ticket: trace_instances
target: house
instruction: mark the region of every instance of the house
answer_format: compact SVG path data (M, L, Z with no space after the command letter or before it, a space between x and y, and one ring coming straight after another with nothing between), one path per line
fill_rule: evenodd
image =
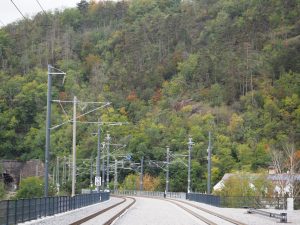
M221 180L215 185L214 184L213 191L220 191L224 188L225 184L225 183L230 177L236 175L233 173L225 173Z
M275 185L274 189L274 193L276 193L276 195L285 195L292 196L292 193L298 192L294 189L296 189L296 185L298 184L298 188L297 186L298 191L300 191L300 186L299 188L300 182L300 174L293 174L287 173L283 173L281 174L268 174L267 179L268 180L273 181L271 182Z
M295 194L296 190L295 191L296 182L299 186L300 182L300 174L296 174L284 173L280 174L274 173L274 171L269 169L269 173L266 177L267 180L271 181L274 185L274 194L284 196L282 195L287 195L291 196L294 191ZM225 173L223 177L213 188L214 191L220 191L224 188L225 184L225 183L230 177L235 176L239 176L242 174L232 173ZM249 178L250 182L249 181L249 186L254 189L255 189L255 187L251 181L260 176L258 175L260 174L255 174L251 173L253 174L246 174ZM300 188L298 185L298 190L300 193ZM246 175L244 174L243 174L244 177Z

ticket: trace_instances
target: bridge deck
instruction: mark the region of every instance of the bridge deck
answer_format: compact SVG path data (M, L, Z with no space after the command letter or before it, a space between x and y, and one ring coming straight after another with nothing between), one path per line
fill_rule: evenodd
M188 225L199 224L204 224L191 215L184 211L180 208L168 202L166 202L161 199L153 199L140 197L136 197L137 201L115 224L122 225L126 225L128 224L133 225L138 224L136 225L144 224L159 225L163 224L168 225L184 224ZM98 210L104 209L122 200L111 196L112 198L108 201L82 208L74 211L61 214L47 218L25 223L26 225L31 224L42 224L46 225L69 224L79 219L95 212ZM190 201L186 201L194 204L214 211L242 222L246 224L265 225L278 225L279 221L256 214L247 214L247 209L220 208L200 203ZM288 211L288 223L291 224L300 225L300 210L296 211ZM92 220L96 224L101 224L105 221L99 217ZM280 210L270 210L278 213L285 211ZM94 223L86 223L90 225ZM112 215L115 212L111 212Z

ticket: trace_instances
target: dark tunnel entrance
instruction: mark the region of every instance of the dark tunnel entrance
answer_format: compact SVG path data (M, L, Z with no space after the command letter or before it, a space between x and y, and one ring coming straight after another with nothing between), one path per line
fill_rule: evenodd
M10 189L8 190L14 189L15 185L14 184L14 179L9 173L5 172L1 174L0 173L0 178L3 182L4 184L6 189Z

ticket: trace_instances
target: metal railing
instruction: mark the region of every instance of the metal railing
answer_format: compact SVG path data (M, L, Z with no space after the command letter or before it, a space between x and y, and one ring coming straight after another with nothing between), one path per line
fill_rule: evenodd
M221 198L221 207L242 208L257 208L264 209L262 208L279 209L286 209L286 198L282 197L270 197L250 196L236 196L238 197L232 196L229 197L223 196Z
M218 207L222 206L221 205L221 200L220 196L209 195L205 194L197 193L187 193L186 195L186 199L193 201L199 202L211 205Z
M163 199L165 193L164 192L148 191L143 191L125 190L115 190L117 191L113 191L112 194L119 195L135 196L139 196L156 197L162 197ZM182 192L167 192L166 195L166 197L171 198L175 198L186 199L186 193Z
M8 200L0 201L0 225L9 225L16 224L44 217L49 216L79 208L93 204L108 200L110 196L110 192L101 192L99 193L85 194L81 195L77 195L73 197L67 196L63 196L49 197L28 199Z
M295 197L294 200L294 208L295 210L299 210L300 208L300 197Z
M286 198L282 197L268 197L246 196L220 196L210 195L199 193L188 193L187 195L187 199L193 201L199 202L211 205L218 207L239 208L265 208L282 209L286 209Z
M278 213L280 214L268 212L252 208L250 208L246 211L249 213L254 213L266 216L273 218L281 219L280 220L280 222L283 223L287 223L287 213Z

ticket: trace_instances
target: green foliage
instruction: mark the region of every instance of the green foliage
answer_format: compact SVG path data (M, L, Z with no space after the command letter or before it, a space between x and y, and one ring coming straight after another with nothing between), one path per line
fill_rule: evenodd
M178 64L178 69L179 75L184 77L185 81L188 83L196 79L194 78L197 77L196 71L198 63L198 55L196 54L191 54L187 60L183 62L179 63Z
M62 24L71 26L74 30L76 30L80 27L82 20L82 16L79 10L75 9L66 9L61 17L61 22Z
M263 174L258 174L260 175L247 173L241 172L243 173L239 173L233 174L224 182L224 185L222 189L217 191L216 194L223 196L230 197L240 197L249 196L264 197L271 196L274 189L273 185L272 185L271 181L267 180L265 175Z
M210 98L210 102L212 106L220 106L222 104L223 100L223 94L224 96L222 88L219 84L215 84L211 86L211 89L209 94Z
M170 191L178 192L179 191L187 191L187 173L187 169L184 165L179 162L176 163L171 166L170 167L170 172L169 176L171 177L170 182ZM175 179L171 179L174 177L176 177Z
M129 174L125 179L120 188L122 190L138 190L139 188L139 176L134 174Z
M2 182L0 182L0 200L4 199L6 193L4 187L4 183Z
M17 192L16 197L17 199L26 198L35 198L42 197L44 193L44 190L43 181L41 178L33 177L29 177L24 179L23 179L20 184L19 189Z
M217 182L225 173L238 170L253 172L265 169L271 163L268 150L268 145L280 145L281 141L294 140L297 150L299 145L300 116L299 17L300 6L299 1L266 1L208 0L190 1L168 0L136 0L118 2L80 1L77 7L47 15L39 14L30 21L20 21L2 28L0 34L0 158L25 160L35 158L44 159L47 76L46 66L49 62L67 73L66 81L62 87L60 76L53 76L52 99L71 100L75 94L80 100L99 101L112 101L112 106L81 118L82 121L94 121L99 118L105 122L119 121L129 122L127 126L103 127L102 134L109 130L115 141L127 145L125 152L133 154L133 160L139 160L142 155L155 160L165 160L165 146L169 145L172 152L186 154L188 136L191 135L195 143L192 154L192 190L206 191L206 151L208 143L208 132L212 131L213 143L213 183ZM57 156L68 156L72 147L72 128L68 123L57 129L51 130L51 165ZM90 135L98 128L92 125L79 124L77 130L78 158L89 158L96 155L96 139ZM170 168L170 191L186 191L187 171L181 161ZM72 105L62 104L67 116L59 105L53 102L51 116L53 126L69 119L72 114ZM78 188L88 186L89 174L82 174L78 179ZM146 168L153 177L163 176L159 169ZM78 105L78 114L86 113L90 106ZM129 179L126 188L133 188ZM122 181L128 174L124 173L121 177Z

